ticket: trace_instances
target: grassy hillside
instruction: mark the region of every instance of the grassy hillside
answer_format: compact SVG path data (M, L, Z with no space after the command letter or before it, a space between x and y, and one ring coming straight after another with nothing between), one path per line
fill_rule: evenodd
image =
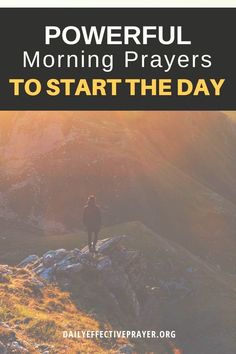
M61 291L53 286L49 286L42 288L38 287L37 278L29 270L9 268L11 273L4 275L5 267L0 265L0 322L0 341L6 344L13 339L20 343L24 343L25 348L32 354L42 352L36 348L43 345L49 348L50 354L57 353L63 353L70 354L83 353L96 354L115 353L119 343L122 344L122 340L118 341L107 341L88 339L66 339L62 337L62 331L67 330L88 330L111 329L110 324L100 322L91 316L82 311L77 309L70 299L69 294Z

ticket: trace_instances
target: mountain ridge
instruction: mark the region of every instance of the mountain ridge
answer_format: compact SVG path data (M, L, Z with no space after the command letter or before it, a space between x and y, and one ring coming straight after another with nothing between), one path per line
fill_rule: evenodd
M235 230L236 226L236 190L235 186L236 176L235 162L236 140L236 130L234 120L219 112L13 112L1 112L0 119L1 132L0 137L1 162L2 172L0 176L0 223L7 220L24 224L40 230L43 234L64 233L78 230L82 225L82 209L88 195L92 193L96 194L102 209L104 225L110 225L135 220L139 220L166 237L175 240L206 260L218 265L235 274L234 254L236 250Z

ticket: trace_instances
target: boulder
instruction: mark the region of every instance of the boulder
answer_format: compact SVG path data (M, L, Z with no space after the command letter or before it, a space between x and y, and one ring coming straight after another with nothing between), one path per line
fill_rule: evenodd
M61 266L61 269L65 268L67 266L77 262L78 260L78 258L71 252L73 252L72 250L69 254L60 261L56 263L56 269L60 268Z
M98 261L96 265L96 269L99 271L102 271L112 266L112 262L110 257L108 256L104 256L106 257L103 257L99 260Z
M45 280L49 282L53 282L55 279L54 271L52 267L48 268L41 268L43 269L39 272L38 273L39 276Z
M82 251L80 249L76 248L70 252L72 253L71 254L77 258L81 256L82 255Z
M67 273L68 277L70 274L76 274L80 272L84 269L84 265L80 263L76 263L76 264L63 265L57 266L56 271L57 274L62 274L66 275Z
M61 261L69 252L64 249L60 249L56 250L51 250L47 252L43 255L43 263L45 267L48 267L56 263L57 262Z
M18 264L18 267L24 267L37 261L40 258L36 255L30 255L27 257Z
M53 255L51 254L47 254L43 256L43 263L44 267L48 267L52 266L55 262L55 259Z
M109 254L115 249L120 247L122 243L122 241L128 236L124 235L118 235L120 236L116 236L98 241L97 245L97 249L98 253L105 254ZM81 251L87 251L87 246Z

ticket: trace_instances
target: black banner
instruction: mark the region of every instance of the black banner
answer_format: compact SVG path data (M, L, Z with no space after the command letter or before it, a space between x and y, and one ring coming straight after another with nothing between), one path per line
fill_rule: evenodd
M236 110L236 53L235 48L236 8L98 8L16 8L8 9L0 8L1 47L0 80L0 110Z

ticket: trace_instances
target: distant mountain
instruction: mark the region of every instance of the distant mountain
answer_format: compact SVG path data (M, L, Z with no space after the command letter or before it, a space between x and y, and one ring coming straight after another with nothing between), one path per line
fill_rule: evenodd
M103 220L106 225L133 220L139 220L168 238L180 243L196 254L200 255L210 262L218 264L231 272L235 272L236 228L236 125L233 119L217 112L91 112L0 112L0 153L1 158L0 189L0 216L2 221L20 224L42 230L47 233L64 232L76 230L82 226L81 220L82 208L89 194L95 193L103 211Z

